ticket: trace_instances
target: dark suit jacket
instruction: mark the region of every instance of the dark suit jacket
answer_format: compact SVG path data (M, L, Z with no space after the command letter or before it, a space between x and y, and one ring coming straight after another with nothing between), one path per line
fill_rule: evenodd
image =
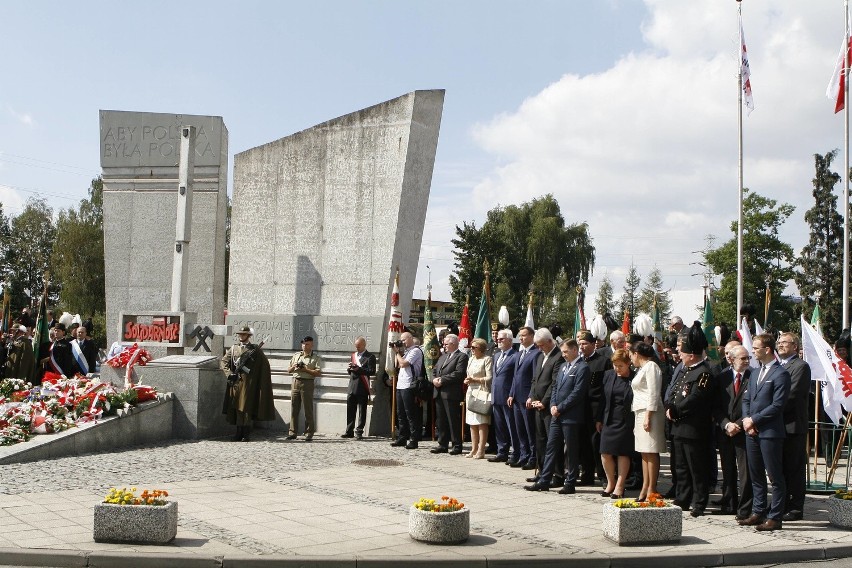
M444 399L456 401L461 401L463 398L463 382L466 376L468 361L468 355L458 349L451 354L445 353L441 355L433 368L433 378L440 378L442 381L442 386L436 389L439 396Z
M543 405L546 412L550 412L551 389L559 370L560 365L564 360L558 346L554 345L550 353L546 354L540 350L535 360L535 365L533 369L533 377L530 392L530 398L534 401L540 401Z
M594 420L602 403L603 392L602 391L603 386L602 382L605 371L613 368L612 361L596 351L585 361L589 367L590 373L587 401L586 405L588 413L586 417L590 422Z
M755 370L751 377L748 388L743 398L743 417L751 417L757 430L759 438L786 438L786 430L784 422L783 412L790 390L791 381L789 372L777 363L773 363L769 369L763 381L758 385L760 370Z
M809 408L809 395L811 380L811 370L809 364L795 356L783 366L791 376L791 384L789 396L785 405L783 415L787 434L796 435L802 435L808 432Z
M349 375L350 379L347 394L354 395L369 396L369 378L366 386L361 378L363 375L368 377L376 375L376 356L368 351L365 351L361 359L362 365L349 371ZM352 357L350 357L350 363L352 363Z
M51 357L51 362L48 366L56 372L62 374L69 378L80 372L80 370L73 356L71 345L68 340L64 339L55 341L47 355ZM59 368L58 370L53 364L54 359Z
M742 375L739 393L735 395L734 381L735 373L730 366L718 378L719 383L718 387L714 420L720 429L724 432L727 424L732 422L742 427L742 400L748 386L751 369L747 368Z
M498 370L498 362L503 351L497 350L494 355L493 360L492 400L494 405L506 406L512 389L518 353L514 348L507 351L502 363Z
M575 424L584 423L586 402L591 373L588 364L581 358L569 369L570 363L565 362L560 366L553 383L550 406L556 406L560 416L556 418L560 423Z
M516 360L516 367L511 390L509 395L522 405L523 405L529 397L533 375L537 358L540 350L533 344L521 361L522 357L520 351Z
M625 422L632 423L633 419L631 410L633 398L633 393L630 383L636 372L631 372L630 378L622 378L617 375L615 369L610 369L605 372L602 380L603 386L602 390L603 394L595 420L605 425L611 425L615 420L615 411L617 409L624 414L618 418ZM620 405L616 403L617 397L623 392L623 399Z

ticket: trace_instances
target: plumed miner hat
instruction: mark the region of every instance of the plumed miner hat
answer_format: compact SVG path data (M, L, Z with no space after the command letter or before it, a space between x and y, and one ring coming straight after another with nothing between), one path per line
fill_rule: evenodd
M699 321L695 321L682 340L681 351L690 354L701 354L708 346L708 342Z

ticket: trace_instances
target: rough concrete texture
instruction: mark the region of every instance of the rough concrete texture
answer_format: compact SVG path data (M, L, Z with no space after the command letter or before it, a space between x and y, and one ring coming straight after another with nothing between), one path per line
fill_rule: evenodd
M829 522L836 527L845 528L852 528L852 500L844 500L832 496L827 499L827 505L829 517Z
M683 522L683 510L679 507L675 506L656 508L620 508L606 502L603 506L603 533L605 537L619 544L637 544L668 543L680 541Z
M192 237L189 247L189 272L186 311L197 312L199 323L222 324L224 315L225 253L225 228L227 197L228 133L221 117L101 110L100 115L100 147L104 189L105 276L108 342L119 340L119 314L170 310L171 286L178 184L179 130L181 125L193 125L197 128L192 221ZM222 338L213 340L215 354L222 352ZM164 354L165 350L156 349L151 352L156 356Z
M409 513L409 534L413 539L418 541L439 544L459 544L468 540L470 531L470 510L466 508L458 511L439 513L420 510L412 506Z
M99 503L94 506L93 528L93 541L98 542L154 544L165 544L173 540L177 534L178 516L178 502L171 501L162 506L144 505L121 505L105 503Z

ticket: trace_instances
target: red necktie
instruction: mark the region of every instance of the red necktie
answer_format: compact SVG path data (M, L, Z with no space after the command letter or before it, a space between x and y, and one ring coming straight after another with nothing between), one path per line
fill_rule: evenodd
M735 396L738 396L740 390L741 382L741 373L737 373L736 376L735 380L734 385Z

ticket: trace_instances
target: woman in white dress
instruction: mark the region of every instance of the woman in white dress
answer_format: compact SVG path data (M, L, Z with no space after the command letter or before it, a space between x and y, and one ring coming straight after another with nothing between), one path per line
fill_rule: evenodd
M664 416L661 391L662 381L661 371L654 359L654 351L652 346L643 342L637 342L630 346L631 364L638 370L632 381L633 397L632 407L635 417L634 430L635 450L641 453L643 478L643 485L638 498L640 502L646 499L650 494L657 493L657 484L660 462L660 453L665 450Z
M477 389L483 389L490 392L492 377L492 358L486 354L487 344L482 338L476 338L471 343L471 355L468 362L467 373L464 383L468 388L468 397ZM490 421L490 414L481 414L474 412L467 408L465 415L465 419L471 430L472 451L464 457L479 459L484 458Z

